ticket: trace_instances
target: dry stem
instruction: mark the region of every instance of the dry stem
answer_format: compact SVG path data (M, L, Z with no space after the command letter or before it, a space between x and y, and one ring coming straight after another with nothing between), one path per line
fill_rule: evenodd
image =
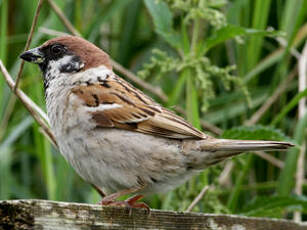
M286 90L289 86L289 84L296 75L297 73L297 68L295 67L287 77L285 80L284 80L279 84L274 92L266 101L253 115L249 120L244 123L247 125L252 125L256 124L265 113L274 103L282 94L282 93L286 91Z
M44 132L48 137L51 141L51 143L55 146L57 146L56 141L48 125L48 119L46 114L22 91L19 89L17 87L15 91L13 91L33 117L38 123L42 128ZM1 60L0 61L0 70L2 73L9 87L13 90L15 86L15 83L12 78L3 64Z
M25 47L24 51L28 50L30 46L32 39L35 27L37 23L38 18L40 11L42 5L44 0L39 0L35 14L33 20L30 31ZM21 63L19 71L16 79L16 83L13 90L14 90L14 93L18 87L21 77L22 72L23 70L24 64L24 60L22 60Z
M192 202L188 208L185 210L188 212L190 212L203 197L206 193L210 187L209 186L205 186L202 190Z
M256 155L264 159L273 165L281 169L284 167L284 162L273 156L262 151L258 151L254 153Z
M70 34L63 32L47 28L43 27L41 27L37 30L41 33L42 33L53 36L66 36Z
M230 184L231 182L231 180L229 178L231 174L232 169L233 171L234 164L232 160L228 161L227 161L224 166L223 170L220 174L218 179L218 183L222 186L226 186Z
M302 195L302 189L304 178L304 166L305 158L306 144L305 140L303 140L297 163L296 180L295 193L298 195ZM302 53L300 57L298 66L299 78L298 84L299 92L301 92L305 90L307 85L306 83L307 73L307 42L305 42L305 44ZM307 99L303 98L299 101L298 110L298 118L301 119L305 116L306 112L306 100ZM294 212L294 220L298 222L302 221L302 216L301 212L296 211L298 212Z
M53 0L47 0L49 4L54 11L66 27L73 35L77 36L81 36L81 35L74 27L63 13L62 11Z

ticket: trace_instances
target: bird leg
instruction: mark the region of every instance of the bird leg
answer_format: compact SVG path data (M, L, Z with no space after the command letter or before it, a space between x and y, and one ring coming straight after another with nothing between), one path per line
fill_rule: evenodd
M136 202L139 200L143 198L145 196L141 195L136 195L124 201L132 208L143 208L147 210L148 212L149 214L150 212L150 208L146 203L142 202Z
M116 199L120 197L121 196L137 192L143 188L138 187L136 188L132 188L120 191L109 195L103 198L101 202L102 205L110 206L127 207L131 209L132 208L143 208L149 211L150 213L150 209L148 205L142 202L138 202L142 197L143 199L143 195L136 195L129 198L123 201L117 201Z
M101 202L103 206L104 205L107 205L111 203L117 199L118 198L124 195L130 194L136 192L140 190L140 188L131 188L129 189L121 190L121 191L114 193L113 193L109 195L104 197Z

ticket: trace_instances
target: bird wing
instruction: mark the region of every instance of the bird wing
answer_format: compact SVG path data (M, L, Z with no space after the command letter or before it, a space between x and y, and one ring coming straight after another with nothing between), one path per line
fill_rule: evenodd
M135 88L127 82L116 76L93 84L81 85L75 86L72 90L72 94L82 100L82 104L90 114L98 127L111 127L123 129L145 133L160 136L177 139L202 139L207 136L186 121L172 112L162 107L140 91Z

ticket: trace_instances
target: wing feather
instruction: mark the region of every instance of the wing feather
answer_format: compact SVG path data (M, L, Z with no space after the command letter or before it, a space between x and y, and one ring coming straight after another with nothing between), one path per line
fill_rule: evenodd
M185 139L189 138L202 139L206 137L206 135L195 128L183 119L172 112L162 107L140 91L133 87L133 86L117 77L115 77L102 84L80 85L76 86L72 89L72 93L82 100L82 102L85 107L92 116L98 127L111 127L136 131L159 136L178 139Z

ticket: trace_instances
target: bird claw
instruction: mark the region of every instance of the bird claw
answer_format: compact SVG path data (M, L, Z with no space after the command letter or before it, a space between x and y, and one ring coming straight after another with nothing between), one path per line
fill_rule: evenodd
M137 195L123 201L119 201L106 199L101 201L101 204L107 206L120 207L124 207L129 208L129 216L131 216L133 207L134 208L139 208L146 209L150 216L150 209L148 205L146 203L142 202L136 202L144 196L140 195Z

